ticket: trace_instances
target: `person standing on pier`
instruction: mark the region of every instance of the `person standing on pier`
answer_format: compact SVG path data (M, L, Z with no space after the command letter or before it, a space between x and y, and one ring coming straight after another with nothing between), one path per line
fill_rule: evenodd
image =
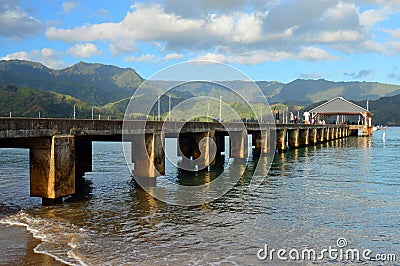
M279 111L275 108L274 107L274 112L276 123L277 124L279 124Z
M293 124L294 122L294 115L291 111L290 113L290 123Z
M307 111L305 111L303 115L304 116L305 124L310 124L310 113Z

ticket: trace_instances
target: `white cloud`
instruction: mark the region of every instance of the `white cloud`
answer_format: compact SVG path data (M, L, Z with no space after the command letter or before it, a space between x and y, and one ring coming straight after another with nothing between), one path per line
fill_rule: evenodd
M324 60L329 61L334 60L338 60L339 58L331 55L323 49L315 47L302 47L299 51L295 52L279 51L267 51L259 50L247 52L240 54L236 54L208 53L198 56L195 60L204 60L220 62L225 63L234 63L239 64L254 65L262 63L267 61L272 62L278 62L286 60L294 59L298 59L308 61L317 61Z
M210 32L210 34L215 34L213 35L219 36L223 38L228 38L231 34L234 28L234 18L231 16L226 15L222 15L210 14L207 19L206 28L206 30Z
M60 69L66 67L66 63L62 61L61 56L59 53L52 49L48 48L44 48L40 50L34 50L29 52L23 51L21 51L9 54L8 54L0 59L3 60L11 60L16 59L30 61L39 62L48 67L55 69Z
M170 53L172 54L167 54L164 58L164 60L168 61L169 60L173 60L180 59L184 58L184 55L182 54L174 53Z
M314 41L322 43L326 43L345 42L356 42L363 38L362 34L360 32L351 30L338 30L336 31L322 31L318 34L315 37Z
M65 14L69 14L76 6L77 8L78 2L76 1L72 1L68 2L63 2L62 5L62 13Z
M386 34L387 32L390 36L388 43L389 50L388 48L387 53L387 54L392 55L393 55L400 52L400 28L395 28L397 29L387 30L386 29Z
M384 9L376 9L378 10L373 9L367 10L360 14L360 24L366 26L371 27L378 23L379 22L386 20L389 16L391 12L387 9L386 8Z
M42 22L32 16L21 10L18 5L19 1L9 0L2 0L0 3L0 37L4 37L12 39L21 39L31 37L35 35L39 34L43 27Z
M145 54L137 57L131 56L125 58L125 61L130 62L146 62L155 63L153 62L157 61L157 57L155 55L151 54Z
M316 47L303 47L298 54L297 58L302 59L306 61L320 61L324 60L325 61L337 60L340 58L331 55L326 51L320 48Z
M12 60L16 59L20 60L24 60L28 61L32 60L32 56L27 53L28 52L23 51L19 51L11 54L7 54L7 55L1 58L1 60Z
M240 62L244 64L255 64L267 61L276 61L294 58L304 60L331 60L338 59L326 51L338 53L384 51L384 40L377 40L373 32L377 23L388 19L387 7L400 7L395 1L366 0L357 2L345 0L326 0L322 1L306 0L280 1L275 0L265 1L258 0L254 1L240 0L222 1L200 0L196 1L162 0L160 4L144 3L135 3L120 22L107 22L96 24L86 24L71 28L61 28L51 27L46 32L47 38L69 43L80 42L86 43L102 41L108 44L110 51L114 56L139 52L137 47L143 44L152 46L160 52L166 54L190 55L218 59L225 61ZM156 58L148 54L135 57L127 57L126 60L139 62L178 59L170 57ZM360 13L364 4L369 6Z
M232 36L233 41L242 43L246 44L247 43L252 43L257 41L261 39L262 33L262 22L260 16L255 14L251 14L249 15L245 14L241 14L238 19L236 27L235 26L233 37Z
M396 39L400 39L400 28L395 28L397 29L387 30L385 31L391 35L391 38Z
M185 56L183 54L175 53L170 53L161 58L153 54L145 54L138 56L126 56L124 60L128 62L142 62L155 63L159 62L163 60L165 61L181 59Z
M97 46L95 44L89 43L84 43L82 44L77 44L67 50L67 54L69 54L75 57L80 58L89 58L93 56L93 55L97 55L102 54L102 51L98 50Z

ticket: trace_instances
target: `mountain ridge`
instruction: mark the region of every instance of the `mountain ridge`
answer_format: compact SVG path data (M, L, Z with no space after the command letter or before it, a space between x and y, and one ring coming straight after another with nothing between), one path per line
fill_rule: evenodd
M21 60L1 60L0 65L0 84L10 84L66 94L94 105L104 105L130 96L144 80L133 68L121 68L117 66L95 63L79 62L67 68L56 70L47 67L40 63ZM298 101L310 103L326 100L339 96L352 100L375 100L379 98L400 94L400 85L389 84L376 82L342 81L331 81L323 79L297 79L285 84L277 81L255 81L270 103ZM225 81L236 86L233 87L248 87L248 81ZM204 93L205 88L201 88L197 93Z
M76 101L78 105L87 104L84 108L86 118L91 107L102 108L111 112L117 117L121 117L124 112L125 106L134 92L144 80L133 68L121 68L117 66L95 63L80 62L64 69L56 70L47 67L40 63L21 60L1 60L0 65L0 93L7 95L8 103L3 100L0 109L1 114L6 116L11 109L20 110L24 108L23 104L15 103L15 99L19 99L26 104L29 100L25 95L31 95L43 110L52 105L50 101L44 102L37 98L39 94L48 99L53 99L63 106L68 105L65 109L71 109L71 102ZM286 84L278 81L254 81L258 86L270 103L279 106L307 106L313 103L324 101L340 96L352 101L370 100L372 104L383 97L391 107L386 109L384 105L380 105L376 112L381 117L386 117L381 123L400 124L400 118L390 113L395 111L394 106L399 98L393 96L400 94L400 85L389 84L374 82L344 81L339 82L322 79L297 79ZM225 101L235 101L226 91L219 90L212 82L206 83L194 82L186 86L187 90L174 90L177 98L173 100L174 104L191 97L209 95L219 98L221 95ZM165 88L172 81L151 81L151 86L148 86L139 100L147 102ZM248 81L226 81L222 84L227 87L236 88L238 94L245 93L248 87L253 85ZM7 85L25 89L15 89L13 99L9 97L10 93ZM52 106L52 111L47 112L49 116L60 115ZM255 96L249 101L259 104L262 100ZM164 97L161 108L163 112L168 109ZM60 98L70 99L67 101L59 101ZM69 115L65 110L62 115ZM60 96L51 93L65 95Z
M2 60L0 63L0 84L10 84L48 91L52 91L69 95L93 105L103 105L109 102L132 95L133 91L142 83L143 79L132 68L120 68L115 66L80 62L70 67L64 69L58 70L51 69L39 63L21 60Z

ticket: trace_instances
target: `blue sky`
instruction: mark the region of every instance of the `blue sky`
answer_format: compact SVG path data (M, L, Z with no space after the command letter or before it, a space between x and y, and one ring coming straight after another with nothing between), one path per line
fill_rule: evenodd
M51 68L62 69L80 61L109 64L134 68L144 79L169 66L184 61L199 59L213 60L233 65L254 80L272 80L288 82L298 78L311 79L322 78L337 81L375 81L396 84L400 84L400 0L361 0L357 1L337 0L233 0L219 1L203 0L115 1L73 0L69 1L47 0L28 1L2 0L0 4L0 59L21 59L40 62Z

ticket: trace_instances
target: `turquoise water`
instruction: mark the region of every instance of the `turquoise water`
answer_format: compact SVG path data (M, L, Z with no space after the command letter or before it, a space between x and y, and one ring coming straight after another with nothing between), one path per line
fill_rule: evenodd
M259 260L256 253L267 244L270 249L301 249L309 248L320 250L329 246L336 247L338 238L345 238L349 248L369 249L374 253L397 254L397 262L389 262L388 265L399 264L400 260L400 128L389 128L385 131L377 131L372 138L360 138L354 137L330 142L320 145L276 154L268 175L256 190L249 192L247 186L256 157L249 158L248 170L235 187L220 199L197 207L183 207L168 205L153 198L134 185L125 162L120 143L93 143L93 172L87 173L77 196L70 198L62 205L41 208L40 199L29 198L29 152L22 149L0 149L0 220L0 239L4 236L11 224L25 226L41 243L35 247L35 252L48 254L67 264L76 265L122 265L263 265L272 262ZM166 172L179 183L191 182L188 177L169 165ZM317 263L327 263L340 264L345 262L338 259L325 258ZM346 262L373 265L380 262L363 260ZM227 166L228 158L222 158L217 166L222 169ZM287 263L275 257L272 265ZM0 257L0 265L8 261L5 254ZM195 177L201 179L208 178L203 173ZM301 264L312 264L309 259Z

